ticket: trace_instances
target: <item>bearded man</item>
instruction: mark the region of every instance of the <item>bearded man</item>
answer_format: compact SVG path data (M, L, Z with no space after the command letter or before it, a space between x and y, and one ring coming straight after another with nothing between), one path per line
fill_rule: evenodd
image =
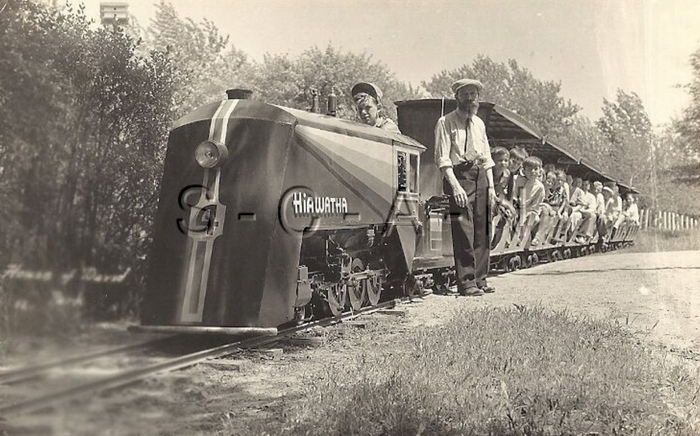
M483 121L477 115L480 92L484 89L480 81L469 79L462 79L453 83L451 87L457 102L457 109L440 118L435 126L435 161L443 175L443 185L445 193L449 195L451 219L451 225L458 293L467 296L477 296L496 291L493 287L487 285L486 278L489 267L491 214L490 210L496 199L492 170L494 166Z

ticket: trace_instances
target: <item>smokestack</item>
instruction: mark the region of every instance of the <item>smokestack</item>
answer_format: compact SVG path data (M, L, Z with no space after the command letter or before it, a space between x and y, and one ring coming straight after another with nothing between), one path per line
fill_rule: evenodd
M335 93L334 92L334 87L331 87L331 91L329 95L328 94L327 107L327 115L329 115L335 117L337 112L337 97Z
M320 113L320 107L318 94L318 90L315 88L311 88L310 91L312 99L311 109L310 107L309 111L313 113Z
M239 88L236 88L232 89L226 90L226 92L228 99L251 99L253 92L252 90Z

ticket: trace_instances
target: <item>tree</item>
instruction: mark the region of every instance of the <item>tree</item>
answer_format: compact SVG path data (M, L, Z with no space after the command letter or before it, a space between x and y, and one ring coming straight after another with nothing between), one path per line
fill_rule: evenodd
M689 92L691 99L689 106L685 108L682 118L676 122L674 126L686 151L690 155L689 157L696 159L700 158L700 48L690 56L690 62L693 73L693 80L684 86Z
M614 103L605 99L602 107L603 115L596 123L606 141L607 149L606 161L612 163L619 179L630 185L643 186L648 186L652 167L652 142L654 138L650 121L640 97L635 92L627 93L619 88Z
M198 23L190 19L182 19L171 4L162 1L157 6L156 15L147 32L148 46L163 53L174 67L175 76L173 82L175 89L172 109L175 119L212 100L223 98L225 90L249 82L248 76L251 72L252 66L244 53L229 44L229 37L222 34L212 22L205 19Z
M578 114L571 118L570 123L564 133L559 135L555 140L556 143L567 147L573 151L575 155L583 158L592 163L605 172L610 173L614 172L614 164L608 160L608 153L605 139L602 133L595 124L588 117Z
M672 123L673 148L676 158L673 165L669 169L669 174L679 182L697 186L700 185L700 48L689 56L693 75L692 81L684 86L690 96L690 103L684 110L681 118Z
M350 119L356 118L354 103L350 91L353 85L360 81L373 82L383 90L383 102L390 117L395 118L396 110L392 102L399 100L419 97L416 90L398 81L385 65L375 61L367 54L357 54L350 52L344 52L329 45L324 49L313 47L304 51L295 60L286 55L265 55L262 62L255 65L255 72L252 78L252 86L261 99L268 102L297 108L308 109L311 100L310 91L313 87L318 91L322 112L331 90L338 96L338 116Z
M478 79L485 85L481 100L496 103L516 112L535 124L546 136L561 138L565 133L571 118L581 110L579 106L560 96L561 86L559 82L537 80L527 69L520 66L515 60L511 59L506 63L498 63L486 56L479 54L470 66L466 64L454 70L444 70L423 84L427 91L435 97L454 95L449 86L456 80L467 77Z
M323 109L332 89L338 97L338 117L355 118L354 104L349 93L353 84L359 81L368 81L377 84L384 92L384 102L389 116L395 118L396 112L393 101L421 96L414 88L398 81L385 65L372 59L370 55L342 51L330 45L323 49L316 47L309 48L296 57L283 54L265 54L260 62L249 60L245 54L229 44L229 36L224 36L214 24L206 20L197 23L189 19L182 19L171 4L162 2L157 6L156 16L148 30L148 45L166 55L176 67L174 110L175 116L179 116L211 100L223 97L223 90L234 87L251 88L254 92L254 97L269 103L304 109L309 109L311 102L311 88L319 91L319 100Z
M700 177L700 171L691 171L693 163L688 157L687 144L681 140L676 126L673 122L668 125L658 134L654 135L651 190L648 194L653 197L650 202L652 206L661 209L686 214L698 214L700 210L700 198L697 194L698 177Z

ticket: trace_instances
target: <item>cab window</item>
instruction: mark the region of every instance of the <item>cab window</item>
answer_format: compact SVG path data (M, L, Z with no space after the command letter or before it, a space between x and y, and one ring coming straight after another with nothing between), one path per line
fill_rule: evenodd
M405 151L397 151L397 183L398 191L404 192L418 193L419 164L419 158L418 154Z

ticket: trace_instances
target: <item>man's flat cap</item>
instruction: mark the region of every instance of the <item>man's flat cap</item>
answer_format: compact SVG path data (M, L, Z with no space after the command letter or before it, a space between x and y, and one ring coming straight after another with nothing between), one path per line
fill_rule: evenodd
M383 94L379 87L371 83L367 82L359 82L352 87L351 94L353 97L360 93L364 93L374 97L377 102L380 102Z
M461 79L454 82L451 86L453 93L455 94L462 88L466 86L472 85L477 87L480 93L484 87L480 81L473 79Z

